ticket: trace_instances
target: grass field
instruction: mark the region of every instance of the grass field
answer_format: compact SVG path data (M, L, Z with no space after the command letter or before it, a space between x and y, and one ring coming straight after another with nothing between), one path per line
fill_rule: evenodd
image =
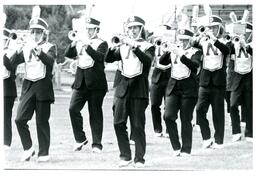
M94 154L91 150L91 132L89 126L87 104L83 109L82 113L84 117L84 127L89 143L79 152L73 152L72 149L74 141L68 110L71 93L70 91L55 91L56 97L55 104L52 105L52 111L50 120L51 132L51 141L50 152L51 160L46 163L37 163L35 156L28 162L19 162L23 151L19 137L17 132L16 125L13 123L13 138L11 150L5 151L5 162L4 169L12 170L21 169L52 169L56 170L60 169L97 170L132 170L136 169L132 166L124 168L118 168L117 164L119 160L119 152L113 126L112 108L113 94L113 90L110 89L104 100L103 109L104 115L103 146L103 150L101 154ZM161 170L178 171L193 171L244 170L248 171L253 169L253 144L244 140L244 137L241 142L231 143L231 137L230 115L226 114L224 149L202 149L202 139L199 130L193 130L193 140L192 155L189 157L176 157L172 156L172 150L170 142L168 138L154 136L151 115L149 106L146 111L146 140L147 142L145 160L146 160L145 167L141 170L157 171ZM34 146L37 152L38 147L35 123L35 117L29 123L30 129L32 136ZM13 122L16 116L18 102L16 100L14 108ZM211 126L212 136L214 131L212 126L211 111L208 113ZM132 152L134 156L134 146L131 146ZM164 123L161 124L165 127ZM179 126L179 120L177 120Z

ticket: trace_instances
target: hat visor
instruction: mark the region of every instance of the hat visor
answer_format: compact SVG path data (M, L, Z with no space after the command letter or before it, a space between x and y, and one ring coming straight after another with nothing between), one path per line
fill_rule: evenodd
M86 24L86 28L99 28L99 25L91 24Z
M217 22L212 22L211 24L210 22L208 26L212 26L221 25L221 23Z
M130 22L127 26L127 27L136 26L144 26L142 23L138 22Z
M34 29L37 28L37 29L41 29L45 30L45 29L42 25L34 24L32 25L30 25L30 29Z
M183 35L177 35L177 38L180 39L191 39L191 36Z

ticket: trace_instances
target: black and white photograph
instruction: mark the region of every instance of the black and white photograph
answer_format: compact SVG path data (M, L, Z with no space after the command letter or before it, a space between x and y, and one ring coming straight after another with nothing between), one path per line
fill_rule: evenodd
M253 138L253 64L253 30L254 6L252 1L226 1L180 1L160 0L156 1L134 0L86 0L45 2L36 0L25 2L6 2L1 4L0 19L2 34L1 51L3 59L1 69L3 80L1 84L1 157L1 171L5 176L12 172L20 173L32 170L34 174L46 172L66 171L70 174L77 171L81 174L96 175L94 172L118 174L157 174L161 172L165 174L207 174L213 172L229 172L235 175L242 174L252 175L255 168Z

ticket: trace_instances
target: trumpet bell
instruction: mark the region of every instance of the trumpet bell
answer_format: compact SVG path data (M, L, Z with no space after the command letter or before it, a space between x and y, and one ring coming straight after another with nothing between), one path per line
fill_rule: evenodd
M157 40L154 42L156 46L161 46L162 42L161 40Z
M76 40L77 38L77 32L73 31L69 31L68 36L68 38L72 41Z
M232 37L228 34L226 34L226 36L225 34L223 38L227 41L228 41L228 42L232 40Z
M206 29L204 28L206 27L203 26L199 27L198 32L200 33L204 33Z
M114 44L118 44L122 41L121 40L118 36L114 36L111 40L112 43Z
M240 40L241 39L237 36L233 38L234 43L235 42L239 42Z
M13 40L16 40L17 38L17 34L13 32L11 34L10 32L9 38Z

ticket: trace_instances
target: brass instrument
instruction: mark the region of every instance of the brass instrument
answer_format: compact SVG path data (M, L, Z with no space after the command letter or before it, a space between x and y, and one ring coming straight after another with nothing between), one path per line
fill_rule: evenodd
M14 32L12 32L8 29L5 28L4 30L8 31L9 33L10 31L10 33L6 42L4 46L4 48L8 48L11 41L17 40L18 37L16 33Z
M233 41L237 43L240 42L240 37L239 36L235 36L234 38L233 36Z
M72 41L77 43L75 44L76 46L78 41L81 45L82 43L82 46L90 45L91 44L91 40L89 38L87 34L81 31L77 31L71 30L70 32L69 30L68 37L71 41Z
M17 34L15 32L11 32L13 33L10 33L9 37L10 39L15 40L17 39Z
M227 34L227 36L226 34L224 38L228 41L232 40L231 39L231 36Z
M204 26L200 26L198 29L199 34L202 34L206 32L206 28Z
M116 34L118 35L114 35L111 40L111 41L114 46L118 46L125 43L123 41L126 37L127 39L127 36L119 34Z
M159 47L160 46L162 45L163 41L160 39L158 39L154 41L154 45Z
M162 42L161 46L163 51L166 51L173 52L174 48L179 48L182 46L180 44L176 44L169 42Z
M77 35L77 31L72 31L74 30L70 31L69 30L68 37L71 41L77 41L78 39Z
M49 33L45 31L44 31L41 36L41 38L37 41L36 41L32 38L31 34L30 34L26 36L18 37L16 43L18 46L17 52L20 53L22 52L24 48L37 51L38 52L43 44L48 42L49 37Z
M229 34L225 34L223 37L226 42L230 42L232 40L232 36Z
M210 29L204 26L200 26L197 30L197 37L199 42L203 39L206 41L210 39L209 35L208 34L209 30Z

